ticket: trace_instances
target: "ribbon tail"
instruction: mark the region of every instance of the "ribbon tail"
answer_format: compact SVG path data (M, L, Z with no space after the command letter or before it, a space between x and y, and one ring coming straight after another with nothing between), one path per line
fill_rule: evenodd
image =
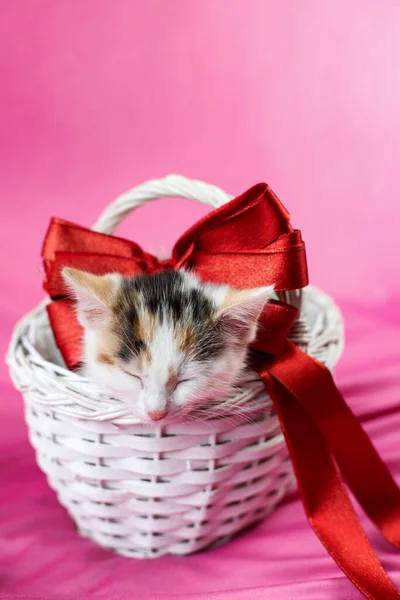
M347 492L334 463L326 441L316 425L292 393L273 376L261 369L261 375L275 405L286 440L299 486L300 493L308 520L322 543L338 565L364 596L370 600L400 600L400 595L386 573L374 552L354 510Z
M56 343L67 366L71 370L77 370L81 364L83 349L82 341L84 333L83 329L76 319L75 313L71 306L71 302L66 299L61 299L56 302L50 303L47 307L48 316Z
M400 549L400 490L366 433L336 387L331 374L323 365L306 355L293 344L287 341L282 356L282 360L271 367L271 374L291 391L314 422L324 437L340 469L344 479L364 510L387 540ZM288 368L290 363L293 368Z

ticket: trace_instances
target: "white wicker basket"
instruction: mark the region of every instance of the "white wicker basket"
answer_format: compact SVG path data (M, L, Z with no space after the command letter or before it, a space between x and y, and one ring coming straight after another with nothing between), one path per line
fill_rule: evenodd
M30 440L36 451L37 461L58 497L76 523L80 533L121 554L141 558L172 554L187 554L214 543L221 543L238 530L270 513L295 481L283 436L271 402L258 375L250 371L242 382L239 394L250 403L256 398L265 400L265 412L254 422L237 422L224 418L209 421L163 426L135 423L124 405L95 389L91 382L65 368L54 343L43 302L39 307L20 321L15 328L7 358L14 384L23 393ZM289 337L304 350L331 368L336 364L343 347L343 326L340 312L331 299L310 286L304 290L278 294L282 300L301 306L301 313ZM202 201L215 208L228 201L230 196L214 186L172 175L164 179L148 182L124 194L108 207L94 226L97 231L113 233L120 221L136 207L154 198L169 196L179 196Z

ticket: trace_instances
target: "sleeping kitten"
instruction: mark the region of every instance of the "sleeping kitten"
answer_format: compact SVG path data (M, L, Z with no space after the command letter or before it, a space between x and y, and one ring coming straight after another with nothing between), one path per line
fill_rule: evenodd
M98 276L70 268L64 268L63 275L67 286L76 301L77 317L84 330L84 373L94 381L99 388L123 400L132 409L132 414L142 421L166 421L184 417L196 407L228 397L246 365L247 347L255 338L259 316L272 294L273 286L239 291L228 286L203 283L192 273L185 271L165 271L150 275L125 278L117 274Z

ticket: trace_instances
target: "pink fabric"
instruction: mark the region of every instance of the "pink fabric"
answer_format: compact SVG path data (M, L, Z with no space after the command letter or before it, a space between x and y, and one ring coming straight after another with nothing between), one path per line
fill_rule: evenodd
M107 202L125 189L148 178L178 172L219 184L231 193L239 193L258 181L266 180L291 211L293 223L302 229L308 250L311 279L336 297L344 307L348 334L347 349L337 375L341 390L364 424L396 477L400 480L400 347L399 206L400 180L398 176L400 104L399 53L400 3L362 0L304 0L300 3L236 0L181 0L53 2L22 0L2 4L0 19L1 56L0 141L0 351L4 353L14 321L41 299L40 244L52 214L90 226ZM12 389L5 366L0 366L0 599L49 600L355 600L361 597L336 567L309 528L296 495L286 501L269 519L221 548L194 556L145 562L120 558L80 538L37 467L26 436L20 396ZM189 202L174 200L145 207L119 230L148 248L169 244L207 209ZM367 524L372 540L390 575L400 587L400 556Z
M0 427L0 474L3 490L0 500L0 589L6 599L75 600L247 600L322 600L358 600L362 596L345 578L321 545L307 524L297 493L288 499L271 517L224 546L214 550L187 557L168 557L150 561L141 561L119 557L78 536L71 521L36 466L33 452L27 441L20 400L8 382L3 382ZM364 305L346 303L345 312L348 330L347 350L337 376L341 390L363 422L394 474L400 479L399 433L400 429L400 314L388 304L372 309ZM390 576L400 585L400 554L393 548L367 523L367 530Z

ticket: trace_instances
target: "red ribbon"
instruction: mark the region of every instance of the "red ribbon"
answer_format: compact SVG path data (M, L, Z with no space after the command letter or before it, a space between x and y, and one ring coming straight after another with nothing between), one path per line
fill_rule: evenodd
M289 450L307 517L316 534L339 566L366 598L377 600L400 600L400 595L388 577L370 545L352 505L344 484L343 479L385 538L400 548L400 490L356 418L346 404L327 369L286 339L298 311L287 304L273 302L266 307L261 318L262 326L253 348L254 353L253 366L261 376L276 408ZM170 260L160 261L133 242L89 230L59 219L52 219L43 247L45 274L45 287L52 300L47 309L57 344L68 366L73 370L80 361L82 332L63 284L61 271L64 266L71 266L97 274L116 272L126 275L153 273L164 269L193 268L201 279L219 283L227 283L238 288L248 288L272 284L280 291L302 288L308 283L305 249L300 232L291 228L287 211L266 184L259 184L202 219L184 234L175 245Z

